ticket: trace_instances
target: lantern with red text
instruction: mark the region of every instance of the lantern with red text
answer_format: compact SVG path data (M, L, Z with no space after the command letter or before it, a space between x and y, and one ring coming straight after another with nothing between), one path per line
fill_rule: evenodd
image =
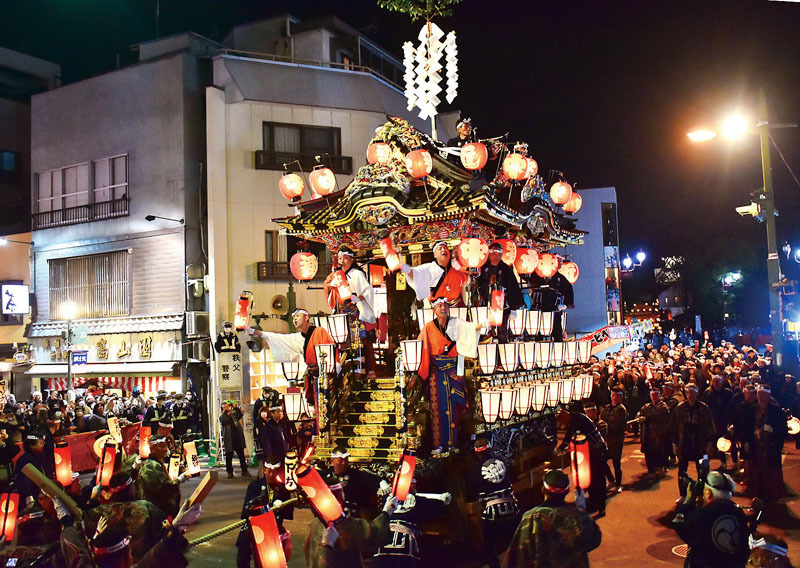
M535 249L529 248L522 248L518 247L517 249L516 258L514 262L514 268L516 269L517 273L521 275L530 274L535 271L538 264L539 255Z
M0 496L0 513L2 516L2 532L0 532L5 539L8 544L13 540L16 527L19 510L19 503L20 495L17 493L2 493Z
M538 163L534 159L530 158L526 158L528 166L525 176L526 179L529 179L534 176L538 173Z
M431 155L427 150L421 149L417 149L408 153L405 158L405 164L411 176L415 178L421 178L431 174L433 163Z
M461 162L465 169L473 171L482 169L486 165L488 158L488 152L486 146L482 143L468 143L461 148Z
M496 239L492 244L498 243L502 246L503 250L502 254L501 259L504 263L510 266L514 264L517 254L517 249L516 245L513 240L507 239Z
M550 196L553 202L560 205L563 205L568 203L572 195L572 188L568 183L561 181L563 182L557 182L552 185L550 191Z
M117 445L112 442L106 442L103 447L102 451L100 455L100 460L97 467L96 476L97 484L103 487L108 487L112 476L114 472L115 461L117 452Z
M491 294L491 299L489 309L489 325L493 327L498 327L502 325L503 321L503 310L505 303L504 292L501 290L493 290Z
M582 198L577 192L573 191L571 196L569 200L563 207L565 212L570 213L574 213L578 212L581 208L582 204Z
M390 237L386 237L379 241L379 245L387 266L390 271L393 272L397 270L401 267L402 263L401 257L396 251Z
M341 518L343 514L342 505L334 495L331 490L321 477L319 473L313 466L307 465L303 465L298 468L295 474L298 483L305 493L309 500L315 512L325 524L331 523L335 522Z
M392 486L392 495L396 497L399 501L405 501L410 491L414 475L417 458L414 451L409 449L405 449L400 457L397 470L395 474Z
M569 445L569 451L571 464L572 482L576 488L587 489L591 482L589 443L585 435L581 434L577 434Z
M199 474L201 469L196 445L194 441L184 442L183 447L186 459L187 468L188 474L195 475Z
M336 179L334 173L329 168L319 165L321 166L316 166L309 176L309 181L312 188L315 192L321 196L327 196L335 190L336 184Z
M314 278L318 270L318 260L315 255L306 251L296 253L291 257L289 265L292 276L297 280L301 282L307 282Z
M539 255L537 267L536 267L535 271L537 275L543 278L549 278L553 276L557 273L559 266L559 261L558 257L550 253L544 253Z
M505 157L502 166L503 172L511 180L517 181L525 179L526 174L528 170L529 165L526 157L518 153L512 153Z
M262 568L286 568L287 564L277 523L273 512L269 511L258 515L250 515L249 522L257 556L259 560L258 565Z
M56 478L59 483L64 487L70 486L72 482L71 453L68 443L64 441L56 442L54 449L54 458Z
M489 249L486 243L480 239L476 238L467 238L460 241L456 248L456 254L460 263L466 270L475 272L487 262Z
M279 182L279 190L284 197L294 203L300 200L304 190L304 181L299 175L294 173L284 172L284 173Z
M381 164L385 164L389 162L391 157L391 148L388 143L378 142L368 145L367 158L368 163L373 164L377 163Z
M579 268L577 264L573 262L569 261L562 264L558 271L560 273L565 277L570 284L574 284L577 280L579 276Z
M147 426L140 426L139 431L139 456L143 459L149 458L150 452L149 439L151 435L151 427Z

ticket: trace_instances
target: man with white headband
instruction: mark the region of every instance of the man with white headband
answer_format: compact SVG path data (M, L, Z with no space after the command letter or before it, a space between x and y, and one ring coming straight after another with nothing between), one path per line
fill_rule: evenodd
M784 485L782 469L782 451L784 443L788 436L788 431L786 417L783 411L771 394L771 390L768 384L764 383L757 386L757 404L755 410L755 436L752 454L755 483L755 495L767 501L775 501L784 496Z
M715 438L716 432L711 411L706 404L698 400L698 386L692 382L685 386L686 400L678 404L670 416L670 422L669 431L673 433L675 443L677 447L678 467L678 481L681 498L686 495L686 483L684 479L690 461L696 464L698 477L700 473L699 461L711 453L711 443Z
M408 282L416 294L416 299L422 301L427 299L432 300L438 297L446 298L451 306L466 305L465 295L469 278L466 274L454 266L450 249L445 241L438 241L433 246L434 261L414 267L404 264L402 270L407 276Z
M323 472L323 476L328 475L335 475L340 481L343 487L345 502L352 510L353 514L357 516L362 516L377 507L377 495L381 481L379 477L366 470L355 467L349 462L350 453L345 446L339 445L331 452L331 466Z

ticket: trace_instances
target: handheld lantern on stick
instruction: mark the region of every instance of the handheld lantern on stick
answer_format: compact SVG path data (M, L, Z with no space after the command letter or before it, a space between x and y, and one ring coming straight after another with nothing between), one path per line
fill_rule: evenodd
M152 433L151 431L151 427L147 426L140 426L139 433L139 456L143 459L149 458L150 452L149 439Z
M573 484L577 488L587 489L591 482L589 443L585 435L579 433L569 445L572 479Z
M380 240L379 244L387 266L390 271L393 272L399 269L402 263L400 256L396 251L390 237L385 238Z
M410 491L414 475L417 459L414 451L406 448L401 455L397 470L395 474L392 486L392 494L400 501L405 501Z
M259 564L261 568L287 568L287 563L281 541L280 535L275 517L272 510L262 514L250 516L249 519L253 540L259 560Z
M495 327L501 326L503 322L503 308L505 303L504 292L501 290L493 290L491 296L491 300L489 310L489 322L490 326Z
M200 464L195 441L191 441L184 443L183 448L186 456L187 470L192 476L200 473Z
M114 472L114 468L117 451L117 445L113 442L107 441L104 445L100 457L100 461L97 466L96 479L98 484L103 487L109 487L110 480Z
M122 431L120 425L119 420L116 416L108 417L107 423L108 431L111 436L115 441L116 443L121 444L123 440Z
M296 472L296 478L298 483L309 499L313 508L322 521L327 524L337 522L343 515L343 510L341 504L321 477L318 471L313 466L303 465L298 468Z
M16 493L3 493L0 497L0 512L2 523L2 532L0 533L5 539L7 543L13 540L16 527L19 509L19 502L20 496Z
M174 480L178 479L180 472L181 455L176 452L170 455L168 470L168 474L170 479Z
M72 484L71 452L68 444L64 441L60 441L55 445L54 452L55 471L57 480L63 487L67 487Z
M253 297L252 293L246 291L242 293L237 301L234 319L234 328L238 331L242 331L248 327L249 323L251 306Z

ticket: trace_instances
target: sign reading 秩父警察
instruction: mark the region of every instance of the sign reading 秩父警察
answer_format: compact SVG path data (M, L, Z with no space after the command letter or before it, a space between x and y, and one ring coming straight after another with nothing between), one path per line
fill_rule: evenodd
M243 387L243 368L242 357L239 352L221 352L216 355L216 367L218 384L220 389L225 390L241 390Z

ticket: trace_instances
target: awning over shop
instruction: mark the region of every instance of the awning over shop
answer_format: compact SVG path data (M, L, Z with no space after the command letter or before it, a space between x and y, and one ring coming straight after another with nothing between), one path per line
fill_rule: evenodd
M98 335L120 333L133 333L163 331L175 331L183 328L184 313L157 316L135 317L126 317L76 320L72 322L73 328L78 325L86 326L88 335ZM33 323L31 326L30 337L58 337L65 333L67 328L67 321L46 321Z
M138 386L142 392L152 392L164 388L167 380L179 380L177 362L173 361L156 362L118 363L78 365L73 366L73 383L75 387L80 387L90 381L97 381L111 388L117 388L129 391ZM66 364L44 364L32 366L26 374L42 376L42 381L47 380L48 388L58 390L66 390L68 382L67 374L68 370Z
M128 391L132 391L134 387L138 387L141 392L153 392L166 388L168 380L179 380L179 377L151 376L100 376L96 377L78 376L74 376L73 381L74 387L79 388L91 381L96 381L109 388L114 388ZM67 390L68 386L68 381L67 377L48 377L48 388L51 390Z

